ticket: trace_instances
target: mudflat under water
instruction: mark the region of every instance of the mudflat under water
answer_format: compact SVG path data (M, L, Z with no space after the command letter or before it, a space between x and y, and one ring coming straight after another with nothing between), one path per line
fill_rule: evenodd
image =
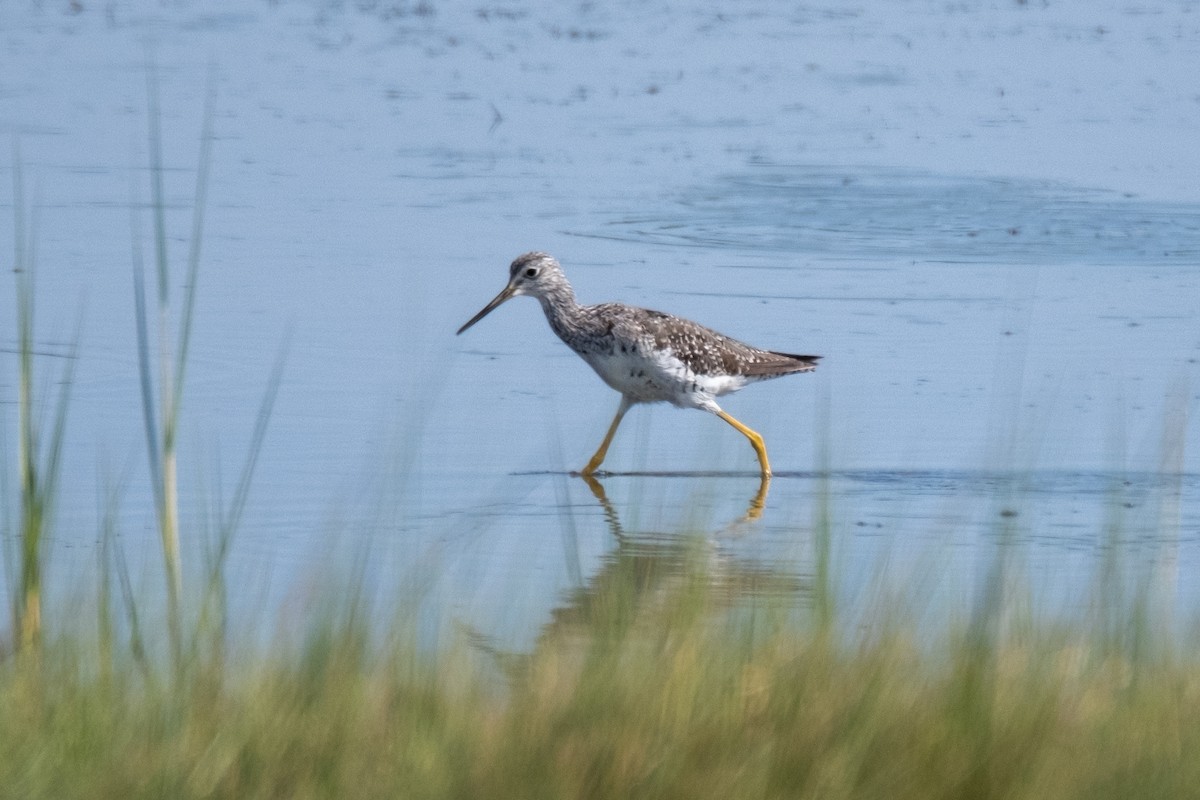
M203 531L237 477L272 363L286 345L286 370L247 510L228 564L235 610L288 609L329 567L368 576L373 587L420 592L432 619L455 619L518 646L615 571L630 567L670 575L697 532L733 593L806 599L823 509L829 507L833 561L846 601L917 583L952 609L982 590L1001 554L1015 553L1026 581L1047 611L1076 607L1095 587L1115 545L1130 583L1152 585L1171 606L1194 613L1200 586L1200 468L1194 412L1200 386L1200 78L1200 3L957 5L933 2L813 6L517 3L454 8L438 3L175 3L150 10L117 0L109 3L8 3L0 7L0 129L17 145L0 164L0 237L14 237L14 165L19 161L37 263L37 369L49 387L79 324L80 351L50 568L60 599L83 590L98 558L99 520L115 486L121 544L141 582L157 586L157 547L141 432L131 264L148 231L147 72L158 82L176 295L183 278L205 96L212 87L214 142L195 334L183 412L181 455L187 530ZM749 388L724 406L764 435L777 471L760 520L743 519L758 490L753 452L736 432L707 415L654 406L630 413L610 453L601 494L573 476L601 439L618 399L549 332L535 303L513 301L457 339L453 331L502 287L511 258L533 248L558 255L583 302L618 300L681 314L763 347L825 355L819 371ZM8 471L15 439L16 325L0 325L0 416ZM185 542L196 565L210 537L196 532Z

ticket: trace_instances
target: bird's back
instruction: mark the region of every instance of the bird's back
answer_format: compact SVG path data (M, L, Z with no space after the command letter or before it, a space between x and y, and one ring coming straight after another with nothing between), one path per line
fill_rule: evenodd
M574 329L561 338L591 365L605 382L634 402L667 402L686 407L709 407L712 398L738 390L748 383L815 369L818 357L780 353L758 349L688 320L652 310L614 303L580 307Z
M820 356L791 354L760 349L689 320L658 311L615 304L606 304L597 308L614 307L621 310L611 315L615 321L613 335L622 340L635 340L659 352L669 352L685 364L687 368L699 375L744 377L748 380L760 380L815 369Z

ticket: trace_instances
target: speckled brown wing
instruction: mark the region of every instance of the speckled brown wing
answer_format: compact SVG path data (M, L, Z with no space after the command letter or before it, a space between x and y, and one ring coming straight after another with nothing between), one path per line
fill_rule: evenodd
M629 322L639 328L642 335L649 338L655 349L668 349L694 372L706 375L743 375L749 378L761 379L814 370L819 356L789 354L758 349L694 322L649 309L629 308Z

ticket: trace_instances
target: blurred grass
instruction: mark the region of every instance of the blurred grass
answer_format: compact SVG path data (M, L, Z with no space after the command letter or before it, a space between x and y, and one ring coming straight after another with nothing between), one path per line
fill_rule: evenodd
M5 565L18 564L19 579L7 582L16 587L12 603L13 647L25 650L36 645L41 637L43 543L51 524L61 464L61 458L76 356L74 345L66 355L57 398L52 406L36 397L33 340L35 309L34 273L36 261L27 237L22 175L19 148L14 144L14 238L13 270L15 281L18 371L17 465L19 478L19 514L16 557L5 548ZM5 513L0 524L6 534L10 522ZM49 422L42 415L48 410Z
M88 632L68 629L46 639L40 659L10 659L0 664L0 797L258 797L553 798L576 797L1001 798L1194 797L1200 773L1200 658L1168 646L1120 654L1079 629L1031 624L1004 638L969 627L920 634L901 616L878 620L868 635L831 634L819 624L789 625L764 612L752 624L711 593L700 563L665 594L619 615L596 614L564 635L544 636L529 655L499 663L465 641L424 652L406 637L369 634L360 614L320 614L303 636L179 672L165 668L148 681L129 655L117 655L111 669L97 670Z
M157 308L157 386L153 374L150 351L151 329L148 318L138 203L131 203L133 238L133 279L139 374L145 435L167 582L168 617L171 651L178 664L182 660L181 603L183 572L180 554L178 466L177 437L193 323L211 152L215 74L210 70L192 210L192 224L179 330L172 331L171 274L166 217L167 204L163 182L164 167L157 72L152 62L147 65L148 134Z

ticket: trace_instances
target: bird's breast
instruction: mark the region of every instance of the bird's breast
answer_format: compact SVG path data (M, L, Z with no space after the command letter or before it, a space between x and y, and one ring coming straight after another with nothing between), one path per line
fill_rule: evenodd
M629 347L623 349L619 347L604 353L586 353L580 354L608 385L634 402L669 402L679 407L708 408L713 405L712 398L740 389L745 383L745 378L737 376L698 374L672 353L665 350L645 350Z

